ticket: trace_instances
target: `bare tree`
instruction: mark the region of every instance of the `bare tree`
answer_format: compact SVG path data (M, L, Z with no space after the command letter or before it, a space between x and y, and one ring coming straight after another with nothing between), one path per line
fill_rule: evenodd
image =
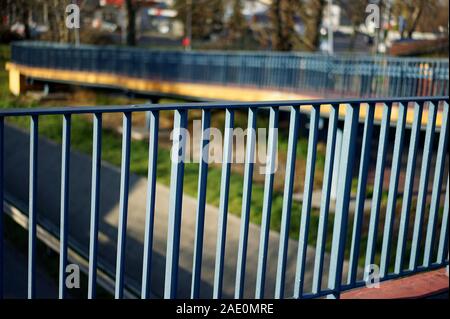
M305 2L301 2L300 11L300 15L305 24L305 32L304 36L300 39L307 49L311 51L315 51L319 48L320 44L320 29L322 24L323 14L324 9L326 0L309 0Z
M67 6L71 3L69 0L49 0L49 16L50 36L53 41L64 42L70 42L71 36L69 30L66 26L65 21L65 10Z
M272 24L272 39L274 50L289 51L296 47L300 47L309 51L317 51L320 45L320 30L322 23L324 9L326 0L273 0L271 6L270 13ZM296 18L300 18L305 27L305 31L303 36L299 36L295 29L295 24Z
M247 26L247 24L244 16L242 13L242 1L240 0L233 0L233 12L228 23L228 26L230 34L230 40L236 41L237 40L241 40L245 33Z
M0 0L0 10L1 14L0 17L1 21L0 22L3 26L4 22L4 20L2 19L9 18L9 13L8 8L9 10L8 1L6 0Z
M224 1L220 0L192 0L190 5L187 0L175 0L174 8L178 11L177 18L184 23L186 27L188 12L190 9L192 37L194 39L209 39L212 35L222 33L224 26Z
M24 27L24 32L23 36L25 39L29 39L31 34L30 32L29 19L30 21L31 7L32 3L26 0L22 0L10 1L2 0L0 5L2 10L1 9L2 14L1 18L3 18L3 13L7 13L9 22L9 26L19 21Z
M412 38L414 32L419 30L424 31L432 31L440 25L448 26L448 0L396 0L394 7L394 14L397 16L403 16L406 22L406 26L402 35L405 38ZM441 17L441 19L437 19L437 17Z
M273 49L280 51L290 51L293 49L295 41L295 11L292 6L296 1L294 0L273 0L270 9L270 16L272 24L272 45Z

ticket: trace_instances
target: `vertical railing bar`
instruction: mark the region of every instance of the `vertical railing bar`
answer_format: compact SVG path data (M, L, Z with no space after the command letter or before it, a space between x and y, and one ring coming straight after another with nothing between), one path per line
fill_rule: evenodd
M318 294L321 290L322 285L323 269L325 250L328 220L332 178L333 172L332 173L336 143L336 136L339 114L339 105L331 105L328 129L326 155L324 169L324 176L322 193L321 198L319 222L314 266L312 289L312 294Z
M423 264L424 267L428 267L431 263L433 247L436 232L435 231L437 220L442 187L442 182L445 166L445 158L447 153L448 139L449 104L444 101L443 107L440 136L439 138L436 163L431 200L430 210L427 228Z
M195 237L194 244L192 279L191 290L191 298L195 299L199 298L200 292L201 273L203 249L204 233L205 211L206 200L207 182L208 170L209 152L210 132L211 112L208 110L202 110L202 132L200 144L200 158L198 184L198 197L196 213Z
M314 177L317 149L318 133L318 129L320 114L320 106L313 106L310 115L310 121L306 167L301 217L300 223L298 247L296 268L294 288L294 298L300 298L303 293L304 287L305 267L308 242L308 237L310 220L312 196L314 181Z
M122 151L121 168L120 191L118 231L117 248L116 271L115 296L116 299L123 299L124 272L125 255L126 241L126 230L127 226L128 204L129 181L130 161L131 128L132 112L125 112L123 116Z
M225 119L224 140L222 170L220 192L219 217L218 221L217 236L216 255L213 294L213 299L220 299L222 295L223 278L225 251L226 237L228 206L229 189L230 173L232 157L233 134L234 120L234 111L231 109L226 109L225 112Z
M417 267L419 255L422 233L421 231L425 212L425 208L428 189L428 183L432 153L435 127L436 123L437 107L434 103L428 102L428 119L425 138L421 169L416 211L411 248L411 252L409 266L409 270L414 271Z
M378 146L377 159L375 174L374 187L370 217L366 253L364 275L364 280L366 280L368 275L366 272L366 268L374 263L376 248L380 210L385 166L388 143L388 138L390 125L391 105L383 104L383 112Z
M255 158L256 126L257 108L250 108L248 111L248 125L247 132L246 155L244 173L243 195L242 200L241 223L238 249L235 288L235 299L242 299L244 290L245 274L247 251L248 234L250 213L251 199L253 174L253 170Z
M173 142L171 156L171 179L170 186L169 209L167 240L165 278L164 299L170 299L176 298L177 291L178 275L179 252L181 227L183 189L184 169L186 146L187 110L174 110L174 123Z
M38 147L38 116L34 115L31 117L30 128L30 146L29 179L29 205L28 228L28 299L34 299L36 291L36 228L37 224L36 219L36 206L37 184Z
M266 167L263 200L262 217L259 247L257 272L256 279L255 299L260 299L264 298L268 248L270 227L273 187L274 177L276 166L276 161L278 137L278 128L279 110L276 108L270 108L269 124L268 147L267 154Z
M0 209L1 207L0 216L0 300L4 298L4 262L5 264L4 258L5 254L4 253L4 219L3 213L4 199L4 117L0 115Z
M417 156L417 149L420 137L421 122L422 122L423 105L419 105L418 103L414 103L414 116L409 147L405 181L403 194L401 215L400 219L398 240L397 244L395 265L394 272L397 276L402 273L403 263L407 240L409 225L410 214L412 199Z
M71 123L71 115L66 113L63 117L62 148L61 169L61 180L60 225L60 245L59 268L59 299L64 299L66 295L65 282L65 277L67 261L68 235L68 220L69 198L69 185L70 163L70 145Z
M89 263L88 288L88 299L92 299L96 297L97 273L97 257L98 235L99 208L100 192L101 159L101 147L102 125L102 114L99 113L94 114L93 129L92 163L91 192L90 230Z
M141 299L146 299L150 298L151 288L152 252L153 246L153 235L154 223L155 205L157 166L158 144L159 118L159 111L149 111L149 146L148 163L147 192L146 211L145 232L144 239L143 264L141 294Z
M291 216L292 198L295 176L295 165L298 139L299 129L299 106L293 106L290 110L290 121L288 143L285 177L284 194L283 198L282 213L278 258L275 292L275 298L280 299L284 298L286 265L287 259L290 222Z
M349 104L346 108L345 120L342 145L342 153L340 165L340 177L338 193L336 204L331 253L330 258L330 266L328 280L328 288L336 292L332 295L329 295L328 298L339 298L342 281L342 273L345 254L345 246L347 234L348 214L350 198L355 148L358 125L359 111L360 105L353 105Z
M399 177L401 168L401 162L403 150L403 144L405 129L405 125L408 105L404 105L403 103L399 103L398 108L398 117L392 158L391 173L389 183L389 188L385 220L383 238L381 255L380 266L380 277L383 278L388 274L391 254L392 233L394 222L397 201Z
M445 196L444 209L443 213L441 229L439 242L438 246L437 263L439 264L443 264L445 260L445 255L448 251L448 245L449 239L448 241L449 229L449 203L450 191L449 178L447 175L446 191Z
M356 282L358 267L358 262L360 253L361 235L364 213L364 209L366 198L367 182L370 157L372 150L372 141L374 121L375 104L367 104L367 112L365 120L362 146L361 153L361 158L358 176L358 184L357 189L354 219L350 251L349 264L349 268L347 282L350 285Z

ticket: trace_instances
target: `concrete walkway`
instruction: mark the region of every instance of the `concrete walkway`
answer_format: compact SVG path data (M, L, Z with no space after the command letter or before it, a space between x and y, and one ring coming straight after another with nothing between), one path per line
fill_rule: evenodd
M88 155L72 152L70 171L70 194L69 229L70 241L80 247L84 253L88 252L89 234L91 159ZM39 138L38 190L38 199L37 203L38 221L44 221L55 226L50 231L57 233L59 225L61 146L46 139ZM130 181L129 208L125 270L126 274L125 284L139 291L141 282L147 179L131 174ZM103 162L101 174L101 190L99 248L99 263L114 274L115 268L119 197L120 170ZM15 200L26 204L28 200L28 170L29 138L28 133L10 126L5 126L5 189ZM162 296L164 284L165 258L169 188L158 183L156 194L157 201L155 218L152 281L152 292L157 296ZM190 292L194 233L196 199L185 195L183 201L182 233L180 250L179 297L188 297ZM201 296L208 299L212 296L218 211L217 207L207 206L206 214ZM232 297L234 292L236 263L240 224L240 219L229 213L224 278L224 297ZM255 225L250 225L245 293L245 298L253 298L255 289L257 260L260 229ZM271 232L270 237L266 289L266 297L273 297L274 290L279 238L278 233ZM290 239L286 281L286 297L292 296L293 291L297 246L297 242ZM307 267L305 289L309 292L314 260L314 250L309 248L307 256ZM328 259L326 256L324 284L327 278Z
M4 258L5 262L4 267L5 274L4 291L4 295L5 299L26 299L28 286L27 281L27 255L26 251L20 251L11 243L7 239L4 242L5 253ZM36 269L37 279L36 283L37 289L36 297L46 299L58 297L58 284L57 279L49 275L40 259L37 259Z

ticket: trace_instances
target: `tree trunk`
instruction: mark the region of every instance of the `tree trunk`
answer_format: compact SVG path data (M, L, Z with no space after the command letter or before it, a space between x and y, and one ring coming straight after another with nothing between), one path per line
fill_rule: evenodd
M311 31L311 43L313 47L317 50L319 48L320 44L320 29L322 22L322 16L323 10L325 6L325 0L317 0L315 13L312 25L313 25L313 29Z
M322 23L323 11L325 7L325 0L311 0L302 6L302 18L305 22L305 35L302 40L302 41L309 51L317 51L320 45L320 28ZM311 12L309 13L305 12L308 10Z
M31 34L29 24L29 14L30 12L27 6L25 5L22 9L22 19L24 26L24 37L25 39L29 39L31 38Z
M281 5L281 1L283 0L275 0L273 1L272 10L272 22L274 30L273 43L273 48L276 50L282 50L282 28Z
M271 11L271 18L273 29L272 46L275 50L282 51L291 51L294 45L293 41L295 33L294 26L294 13L292 9L292 0L276 0L272 2Z
M417 8L417 12L414 18L413 17L413 22L411 26L408 29L408 38L412 39L413 34L416 29L419 22L421 16L423 12L424 6L425 5L424 1L421 1L419 7Z
M126 39L127 45L131 46L135 46L136 44L136 13L134 5L132 0L126 0L127 23L127 30Z

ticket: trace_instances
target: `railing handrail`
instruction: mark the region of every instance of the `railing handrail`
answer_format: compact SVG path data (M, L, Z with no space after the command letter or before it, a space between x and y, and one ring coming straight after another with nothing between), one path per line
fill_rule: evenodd
M146 48L126 47L118 45L103 45L83 44L77 45L69 43L59 43L43 41L17 41L12 43L13 46L17 46L43 48L64 48L91 50L106 49L127 52L135 52L158 53L170 54L174 53L186 55L194 55L198 54L213 55L238 56L251 56L294 57L315 58L334 59L351 62L378 61L407 62L436 62L445 64L449 63L448 59L443 58L419 57L401 57L385 55L371 55L363 53L339 53L332 55L325 53L302 52L298 51L282 52L283 51L241 50L226 51L218 50L197 50L187 51L172 49L158 49Z
M207 102L185 103L155 104L147 103L143 104L125 105L84 106L77 106L18 108L0 109L0 115L5 117L14 116L52 115L75 114L116 113L154 111L187 110L191 110L206 109L210 110L227 108L228 109L270 108L268 107L311 106L338 105L353 104L377 104L384 103L388 104L395 103L424 102L431 102L448 101L450 96L442 96L440 97L378 98L358 99L323 99L303 100L281 101L240 102Z
M107 113L121 113L123 122L118 215L115 286L115 298L124 297L128 203L130 192L130 178L133 113L148 112L148 168L147 189L146 216L142 281L142 297L148 299L151 285L153 244L155 217L160 111L173 111L172 150L185 149L187 142L183 135L190 127L188 123L190 110L202 110L200 158L209 151L212 110L225 111L225 121L220 124L224 131L222 166L218 188L219 207L217 212L216 245L213 298L222 298L229 204L230 188L231 166L234 150L235 109L248 111L239 242L235 285L235 298L242 298L245 280L253 183L253 162L256 146L254 138L259 116L268 119L267 164L274 165L278 157L278 129L287 131L283 192L274 194L274 170L265 169L262 210L255 297L264 298L269 241L278 249L276 274L272 270L275 298L284 298L287 279L288 249L293 221L293 207L294 185L297 181L296 169L301 128L307 121L301 120L300 110L305 109L309 114L308 140L304 174L303 193L298 231L297 256L289 260L295 262L294 298L305 297L305 270L313 270L312 295L317 297L324 293L339 298L341 292L361 284L358 274L361 245L367 240L364 267L374 265L381 233L383 238L380 262L380 280L387 280L415 272L448 265L448 232L449 192L447 152L448 144L449 96L435 96L383 98L356 98L251 102L220 102L60 107L0 109L0 204L4 199L4 164L9 158L5 153L5 123L8 117L30 117L29 136L29 151L21 154L29 159L19 166L15 160L9 168L18 168L23 175L23 167L29 165L29 222L28 297L34 299L36 290L36 237L39 171L39 144L39 124L48 115L62 115L60 239L59 297L65 298L64 270L67 263L69 198L72 114L92 114L92 160L89 245L89 298L95 297L100 205L102 145L102 114ZM169 204L167 209L166 256L164 298L176 298L177 294L184 188L184 152L171 152L170 185L165 201ZM312 205L320 131L321 106L329 106L327 132L319 213L314 268L306 263L309 239ZM208 164L201 159L199 168L197 200L195 210L195 240L191 297L198 298L204 242ZM365 208L370 167L375 167L367 238L363 236L363 220L367 218ZM278 209L280 222L278 240L270 239L272 204L275 196L283 202ZM405 136L410 136L400 215L396 211L400 203L399 186L405 150ZM332 197L336 200L329 262L325 257ZM342 283L348 232L352 231L347 285ZM356 170L358 173L353 228L350 224L350 203ZM382 204L386 166L391 161L387 205ZM447 188L439 238L436 232L440 219L442 184L446 182ZM414 225L409 266L405 268L409 226ZM289 127L279 125L281 108L289 112ZM397 229L398 233L394 273L390 272L394 255L393 246ZM386 208L384 231L379 229L382 206ZM327 289L323 290L325 263L329 264ZM390 139L391 117L395 117L395 136ZM405 134L409 116L412 121L411 134ZM420 179L417 195L413 195L416 176ZM432 195L428 195L431 174L433 174ZM270 111L258 115L257 110L266 108ZM373 139L378 141L378 151L372 146ZM380 120L379 130L374 128L375 120ZM2 251L2 235L0 226L0 256ZM421 130L426 118L424 140ZM342 131L339 121L345 113ZM59 67L65 67L64 59L60 59ZM43 55L42 63L48 63L48 57ZM23 176L14 180L20 182L27 179ZM421 153L420 168L416 164ZM0 288L3 275L0 267ZM400 217L398 228L394 223ZM410 220L414 209L414 222ZM392 156L386 155L393 148ZM364 124L360 122L364 112Z
M85 83L140 92L156 92L212 99L242 100L245 88L256 90L258 99L269 100L274 92L293 92L298 100L304 97L341 97L434 96L448 95L449 75L449 61L444 59L400 58L394 57L329 55L298 52L290 53L268 52L193 51L189 52L153 50L138 48L98 46L77 46L62 44L27 42L13 43L11 58L13 63L19 68L31 68L23 75L38 79L65 82L73 78L76 84ZM225 94L216 87L230 87L234 94ZM48 70L56 71L52 78L47 78ZM164 89L158 85L162 82L168 85ZM92 74L105 76L91 79ZM204 95L203 90L211 90L210 94ZM195 90L190 89L193 84Z

